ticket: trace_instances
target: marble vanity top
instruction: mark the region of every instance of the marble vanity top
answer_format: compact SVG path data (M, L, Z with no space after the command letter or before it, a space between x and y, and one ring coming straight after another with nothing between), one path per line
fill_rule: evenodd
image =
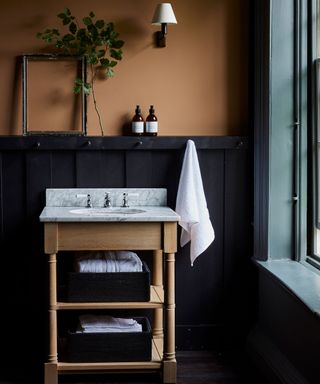
M77 189L46 189L46 205L40 216L40 222L139 222L177 222L181 217L166 205L166 189L155 188L151 189L144 188L138 189L125 188L117 189L83 189L75 188ZM111 204L111 208L103 208L105 193L109 193ZM128 193L128 200L129 208L122 208L123 192ZM92 204L92 208L86 208L87 194L90 194L90 199Z

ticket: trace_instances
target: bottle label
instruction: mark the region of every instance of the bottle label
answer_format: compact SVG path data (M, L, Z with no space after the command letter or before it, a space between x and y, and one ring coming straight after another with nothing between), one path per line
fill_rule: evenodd
M146 132L149 133L157 133L158 131L158 122L156 121L147 121L146 124Z
M143 133L144 131L144 123L143 121L139 122L141 121L137 122L132 122L132 132L135 133Z

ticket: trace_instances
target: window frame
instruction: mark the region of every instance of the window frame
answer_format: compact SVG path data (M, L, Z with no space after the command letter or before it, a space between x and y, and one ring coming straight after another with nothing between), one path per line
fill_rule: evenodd
M299 0L279 2L269 0L255 3L257 17L255 21L255 66L254 112L254 198L254 260L263 261L289 260L306 264L307 253L307 236L308 174L308 137L310 133L310 76L312 72L310 50L310 20L313 20L314 4L316 0Z
M320 254L316 252L320 242L320 184L320 128L320 46L319 48L320 38L317 37L320 32L320 0L311 1L310 9L309 38L309 57L311 69L309 74L310 78L309 85L309 92L311 101L309 111L309 137L308 150L309 154L308 161L308 186L309 190L308 221L308 252L306 256L302 258L302 262L305 262L313 267L320 273Z

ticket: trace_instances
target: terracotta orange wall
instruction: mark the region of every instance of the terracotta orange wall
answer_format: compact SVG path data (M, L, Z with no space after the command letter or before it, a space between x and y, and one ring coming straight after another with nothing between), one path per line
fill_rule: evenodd
M16 64L16 57L24 53L37 53L42 51L45 45L34 35L48 26L54 27L58 25L56 15L67 5L79 19L93 10L98 17L113 22L125 41L123 61L116 67L115 78L96 83L96 93L104 123L106 135L123 135L123 126L131 119L136 104L140 104L145 115L150 104L154 104L159 122L159 135L242 135L247 133L248 115L248 48L249 0L171 0L179 25L169 26L166 48L154 48L153 43L153 34L158 28L149 24L158 0L93 0L89 1L69 0L57 0L50 2L39 0L11 0L1 2L0 47L0 135L21 134L21 106L20 87L21 79L19 69ZM34 118L43 119L45 130L47 125L44 121L63 119L58 109L53 113L51 109L47 113L42 106L32 111ZM100 132L90 97L88 111L88 135L99 135ZM38 88L36 79L32 84L32 93ZM61 114L65 113L61 107Z

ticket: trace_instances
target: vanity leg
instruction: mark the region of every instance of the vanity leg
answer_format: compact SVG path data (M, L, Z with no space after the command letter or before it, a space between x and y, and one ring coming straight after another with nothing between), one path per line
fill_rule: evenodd
M47 363L45 365L45 379L44 383L47 384L58 384L58 379L57 368L57 364Z
M164 293L165 291L165 322L164 343L163 370L163 383L176 383L176 367L175 344L175 253L166 253L165 256L165 272L166 276Z
M49 257L49 335L50 333L49 342L49 350L48 363L57 363L57 313L56 309L57 299L57 295L56 272L56 254L50 254Z
M163 254L162 250L154 250L153 253L153 268L152 281L152 285L161 289L163 289ZM163 338L163 308L158 308L154 310L153 327L153 338Z

